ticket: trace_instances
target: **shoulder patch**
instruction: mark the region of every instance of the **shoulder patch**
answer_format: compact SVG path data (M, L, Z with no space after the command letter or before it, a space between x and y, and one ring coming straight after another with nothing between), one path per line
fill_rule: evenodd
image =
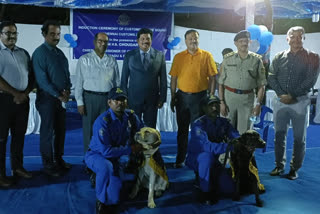
M235 53L236 52L231 52L229 53L224 55L223 57L224 59L234 55Z
M130 109L126 109L125 111L129 114L133 114L134 112L134 110Z
M252 52L249 52L250 55L257 57L261 59L262 59L262 55Z

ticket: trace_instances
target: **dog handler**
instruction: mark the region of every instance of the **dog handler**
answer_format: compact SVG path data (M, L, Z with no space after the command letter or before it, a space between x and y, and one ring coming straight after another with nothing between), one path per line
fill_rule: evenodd
M141 144L131 144L134 134L142 128L143 124L133 112L134 111L126 109L127 95L119 88L114 88L109 92L108 99L108 104L110 108L98 117L95 122L93 128L93 134L88 151L85 156L85 161L87 165L92 171L96 173L96 195L97 199L96 206L96 213L116 213L117 206L122 185L122 181L119 176L120 167L119 162L120 157L132 153L138 152L143 150Z
M201 194L200 201L209 204L217 202L218 178L221 174L219 169L222 169L222 164L218 161L219 155L226 152L228 144L222 142L226 139L233 139L239 137L239 133L232 126L226 118L219 117L220 107L220 101L218 97L210 95L201 100L200 105L205 114L205 115L199 118L192 123L191 132L191 138L188 147L186 165L195 171L196 179L199 179ZM230 175L230 179L225 179L225 184L218 189L226 187L230 188L233 184Z

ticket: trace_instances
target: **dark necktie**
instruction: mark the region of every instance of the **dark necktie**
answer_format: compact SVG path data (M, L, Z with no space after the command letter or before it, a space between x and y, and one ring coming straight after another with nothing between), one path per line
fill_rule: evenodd
M148 54L147 53L143 53L143 65L145 69L146 70L147 70L149 65Z

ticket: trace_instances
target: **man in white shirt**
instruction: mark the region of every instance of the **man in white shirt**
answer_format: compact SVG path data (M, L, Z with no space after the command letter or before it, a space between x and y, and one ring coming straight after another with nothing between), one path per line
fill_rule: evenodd
M120 84L120 78L117 61L111 56L105 53L108 46L108 35L103 32L95 34L94 43L94 51L84 55L79 58L76 69L75 99L77 100L78 112L82 115L83 129L83 135L84 153L88 150L88 146L92 135L92 126L97 117L107 109L107 100L109 91Z
M18 34L16 24L10 21L3 21L0 25L0 104L0 187L9 187L14 183L6 175L6 147L9 131L11 132L11 138L10 157L12 173L13 177L32 178L32 174L23 168L23 153L25 132L27 128L29 111L29 99L28 94L32 89L34 78L31 66L30 56L26 50L16 46Z

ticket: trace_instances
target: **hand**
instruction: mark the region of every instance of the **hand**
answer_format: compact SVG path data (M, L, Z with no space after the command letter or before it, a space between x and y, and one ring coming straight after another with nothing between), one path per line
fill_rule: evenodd
M164 103L161 101L159 101L158 104L158 109L162 108Z
M285 95L281 95L280 98L280 102L284 103L285 104L293 104L297 102L298 101L289 94L283 94Z
M63 90L62 93L63 94L59 96L58 99L62 102L68 103L67 102L69 101L70 91L68 90Z
M20 92L19 92L15 94L14 97L14 103L19 104L25 103L29 98L27 94Z
M261 112L261 105L257 104L259 105L256 105L253 109L252 114L255 116L259 116Z
M173 113L174 111L175 113L175 107L177 103L177 99L176 99L175 95L171 98L170 107Z
M81 116L85 115L85 107L86 106L82 105L77 107L78 111L80 114L81 115L83 115Z
M229 109L227 105L223 102L221 102L220 107L220 112L222 116L226 117L228 115Z

